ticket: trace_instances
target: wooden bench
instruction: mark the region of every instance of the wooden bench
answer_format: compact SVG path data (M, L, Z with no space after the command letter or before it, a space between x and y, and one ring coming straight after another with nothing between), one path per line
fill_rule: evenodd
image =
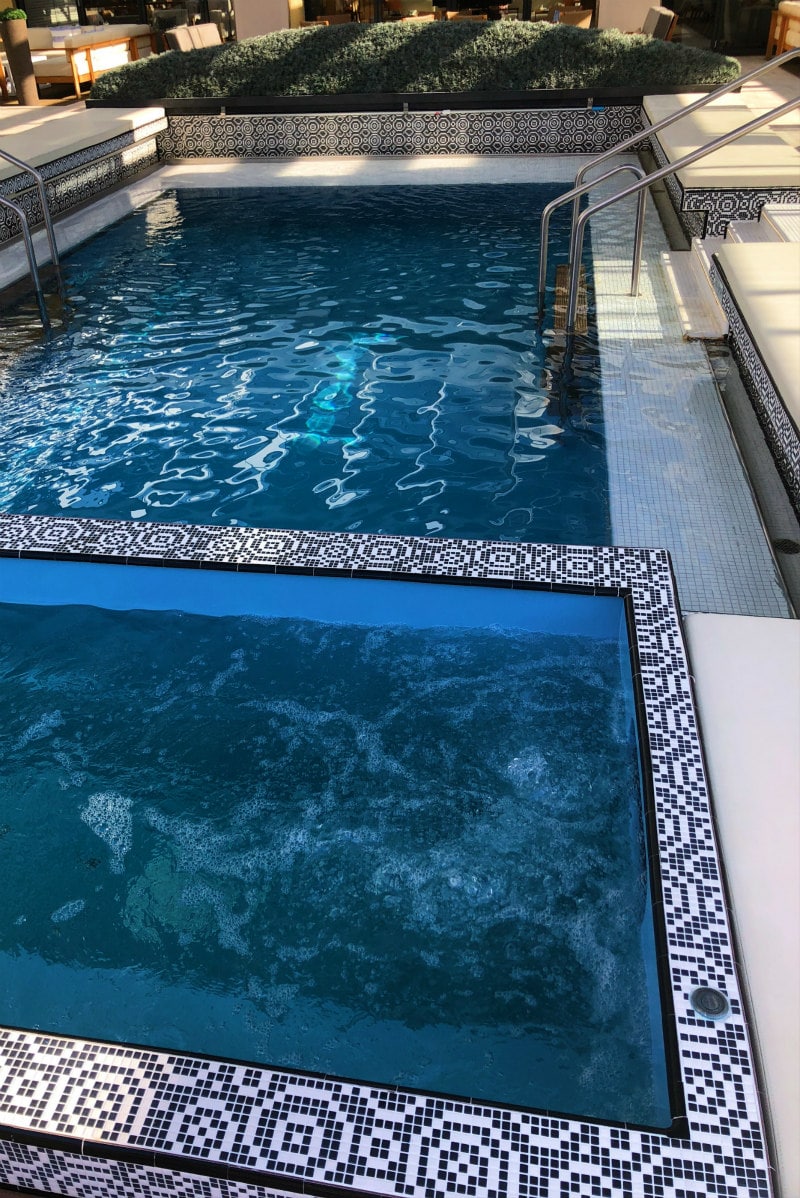
M100 74L156 52L154 36L148 25L122 25L106 27L65 38L62 51L48 52L43 60L34 63L34 73L38 83L54 85L71 83L79 99L83 85L91 85Z

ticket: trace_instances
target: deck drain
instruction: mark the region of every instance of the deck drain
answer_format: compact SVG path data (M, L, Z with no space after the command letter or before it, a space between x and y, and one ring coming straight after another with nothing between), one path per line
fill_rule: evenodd
M731 1012L730 1004L726 996L720 991L712 987L702 986L694 989L689 996L690 1005L697 1014L706 1019L719 1020L726 1018Z
M792 555L800 553L800 543L788 538L778 538L773 540L773 546L776 551L785 554Z

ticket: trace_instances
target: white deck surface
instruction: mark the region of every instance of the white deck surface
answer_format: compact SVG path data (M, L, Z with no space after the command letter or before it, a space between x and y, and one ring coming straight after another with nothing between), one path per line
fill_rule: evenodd
M685 623L715 813L737 937L742 980L749 999L754 1044L759 1052L783 1198L800 1196L800 621L688 614Z

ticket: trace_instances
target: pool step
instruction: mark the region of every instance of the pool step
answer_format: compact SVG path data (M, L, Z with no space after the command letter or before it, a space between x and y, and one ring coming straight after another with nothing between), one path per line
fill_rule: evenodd
M691 251L670 251L662 254L662 262L674 295L684 340L717 340L725 336L728 330L727 320L717 300L710 282L710 255L716 248L721 239L709 238L704 241L694 238Z
M773 231L777 240L787 241L800 241L800 204L765 204L761 211L759 224Z
M759 220L739 221L731 221L727 227L726 239L738 243L769 242L781 241L786 242L800 242L800 204L767 204L762 207Z
M557 264L556 269L554 321L555 330L561 331L565 330L569 285L569 264ZM586 334L588 330L588 312L585 269L581 265L579 274L578 295L574 332L578 334Z
M730 242L741 243L759 243L774 242L782 239L774 228L765 222L748 220L746 221L730 221L726 230L725 239Z

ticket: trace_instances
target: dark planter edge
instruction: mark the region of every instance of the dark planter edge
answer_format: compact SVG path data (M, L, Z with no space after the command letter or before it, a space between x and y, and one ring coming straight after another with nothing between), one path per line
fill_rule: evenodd
M556 108L597 109L641 104L645 94L679 94L689 89L690 85L684 84L635 92L628 87L565 90L547 89L520 92L390 93L322 95L195 98L159 98L146 103L163 108L168 115L314 114L318 113L335 114L406 111L410 113L474 110L501 110ZM130 108L131 101L89 99L85 100L87 108ZM691 85L692 92L711 93L719 84Z

